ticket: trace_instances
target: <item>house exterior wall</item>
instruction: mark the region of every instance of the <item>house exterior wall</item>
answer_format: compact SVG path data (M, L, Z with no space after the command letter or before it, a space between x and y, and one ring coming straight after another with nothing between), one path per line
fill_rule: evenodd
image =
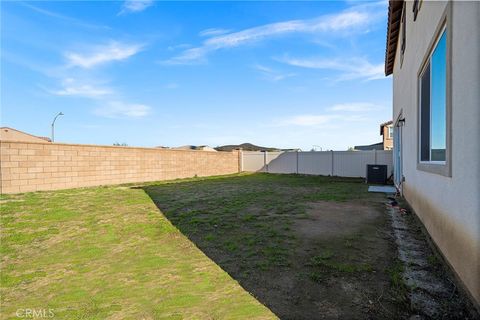
M478 305L480 304L480 146L477 140L480 134L480 2L472 1L468 2L456 1L452 3L431 1L423 1L416 20L413 22L412 1L407 1L406 6L406 48L403 63L400 63L400 43L398 44L393 74L393 118L394 124L401 113L405 120L402 137L403 167L403 194L425 226L431 237ZM418 103L417 76L425 57L429 52L429 45L434 37L446 11L447 13L447 33L450 32L451 46L451 176L430 173L417 168L418 150Z
M1 157L0 166L0 193L14 193L116 184L165 180L198 176L226 175L239 172L239 151L217 152L126 147L62 144L44 142L40 143L34 143L7 141L0 141L0 153Z
M383 130L383 149L386 150L392 150L393 148L393 136L390 136L389 133L389 128L393 127L391 126L393 125L386 125L388 126L384 126L382 130Z

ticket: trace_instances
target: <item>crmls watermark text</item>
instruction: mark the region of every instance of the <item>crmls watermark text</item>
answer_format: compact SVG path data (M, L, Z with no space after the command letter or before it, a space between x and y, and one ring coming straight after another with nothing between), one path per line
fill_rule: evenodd
M31 319L36 318L51 318L55 317L54 309L46 309L38 308L40 309L25 308L21 308L16 310L16 317L21 318Z

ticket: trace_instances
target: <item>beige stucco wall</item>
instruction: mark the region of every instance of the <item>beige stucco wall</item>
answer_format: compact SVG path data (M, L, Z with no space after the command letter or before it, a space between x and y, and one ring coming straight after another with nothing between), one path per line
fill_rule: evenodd
M394 69L393 84L393 121L397 119L402 109L405 122L403 129L403 173L405 180L403 187L404 195L423 223L438 247L475 300L480 304L480 145L478 141L480 131L480 2L455 2L451 4L444 2L423 1L417 20L413 21L412 6L414 2L409 1L406 8L407 24L406 50L403 64L400 68L400 42L398 47ZM428 51L428 47L443 14L450 5L452 12L451 24L452 46L452 144L451 177L426 172L417 169L418 143L417 75L423 60Z
M7 141L16 141L35 142L47 142L47 141L41 138L10 128L6 127L1 127L0 130L0 140Z
M0 192L5 193L13 193L115 184L165 180L198 176L205 176L231 174L239 172L239 151L227 152L219 152L175 150L152 148L119 147L107 146L39 143L0 141L0 171L1 177Z

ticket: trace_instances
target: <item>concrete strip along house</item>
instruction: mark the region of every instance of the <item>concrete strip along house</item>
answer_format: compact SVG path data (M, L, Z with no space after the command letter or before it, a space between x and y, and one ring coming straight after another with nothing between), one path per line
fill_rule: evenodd
M480 144L477 140L480 136L480 1L427 1L389 1L385 75L393 74L394 175L395 183L426 228L438 248L478 305L480 301Z

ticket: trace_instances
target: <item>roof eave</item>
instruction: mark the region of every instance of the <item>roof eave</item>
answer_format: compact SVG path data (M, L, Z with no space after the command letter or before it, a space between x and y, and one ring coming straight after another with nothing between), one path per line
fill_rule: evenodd
M400 28L400 24L401 16L403 5L404 0L389 0L388 14L387 33L386 49L385 60L385 75L387 76L393 73L394 64L397 47L398 39Z

